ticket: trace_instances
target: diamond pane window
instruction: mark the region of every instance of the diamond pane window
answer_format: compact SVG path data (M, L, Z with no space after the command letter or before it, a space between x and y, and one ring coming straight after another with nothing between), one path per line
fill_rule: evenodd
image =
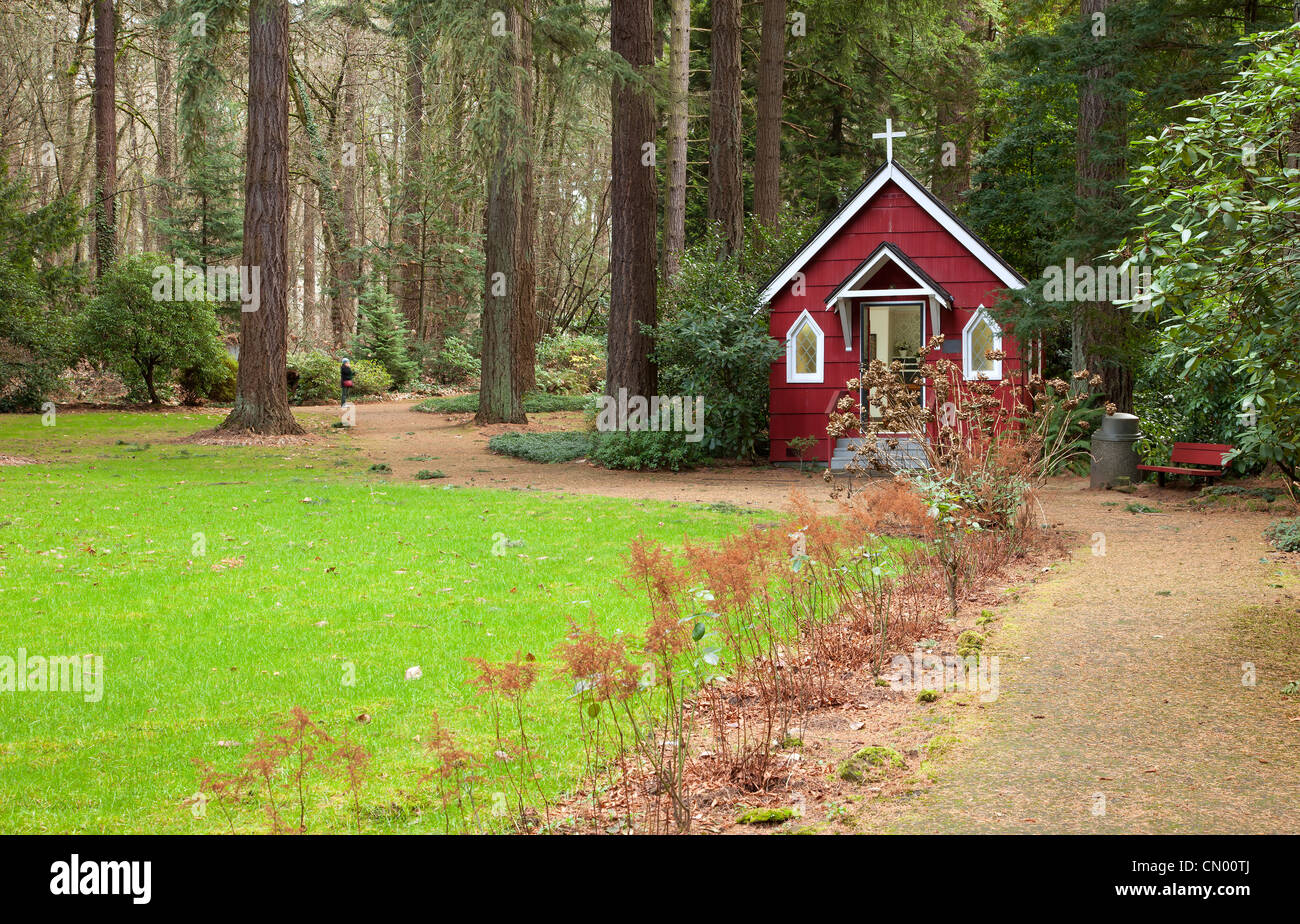
M963 330L963 359L964 375L968 380L983 376L991 380L1000 380L1002 376L1002 361L998 359L990 359L987 354L991 351L1002 351L1002 334L998 325L981 305Z
M818 366L817 349L817 336L810 326L803 325L796 336L795 347L795 369L797 374L815 374Z
M994 335L991 327L985 318L978 318L971 331L970 339L971 345L971 371L989 373L992 369L993 361L987 357L987 353L994 349Z
M822 331L808 312L804 311L790 328L787 341L787 382L821 382L823 378L824 339Z

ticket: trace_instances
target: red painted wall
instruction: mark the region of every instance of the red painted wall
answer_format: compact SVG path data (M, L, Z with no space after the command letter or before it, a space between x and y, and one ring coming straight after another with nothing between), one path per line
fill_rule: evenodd
M955 310L940 309L940 332L960 343L962 329L980 304L992 306L1004 284L891 180L803 267L806 287L802 296L793 295L789 283L771 300L770 334L784 343L791 326L806 308L824 332L824 381L820 383L787 383L785 354L773 365L770 374L770 459L783 462L797 458L788 452L787 440L808 435L820 440L818 448L807 453L805 458L825 460L828 455L827 408L846 382L858 374L861 354L861 311L854 307L851 350L846 351L838 313L825 307L825 299L882 241L894 244L954 297ZM875 275L871 288L916 286L898 267L888 266ZM1019 344L1003 329L1004 375L1020 366ZM944 355L961 366L959 353L931 354L931 360ZM926 337L933 336L926 311Z

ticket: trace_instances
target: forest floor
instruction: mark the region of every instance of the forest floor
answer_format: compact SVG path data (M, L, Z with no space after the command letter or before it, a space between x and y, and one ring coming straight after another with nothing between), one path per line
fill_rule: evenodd
M795 798L803 814L778 830L878 830L952 832L1300 832L1300 696L1280 692L1300 674L1300 556L1277 553L1261 537L1267 524L1288 502L1204 498L1186 487L1139 486L1132 495L1090 491L1082 479L1055 479L1042 495L1046 516L1077 550L1069 561L1039 568L993 598L969 601L950 634L972 626L986 605L994 606L988 653L999 657L999 696L985 704L974 694L946 694L930 706L863 681L862 703L807 719L801 758L817 771L804 778L813 785ZM827 497L819 472L739 467L680 473L615 473L581 462L541 466L487 452L487 439L508 427L476 427L468 415L428 414L412 420L406 403L359 406L354 437L368 456L391 465L398 476L422 466L408 456L430 457L451 479L480 486L780 508L793 488L817 500ZM908 766L878 786L846 784L833 774L839 760L870 744L896 745ZM530 430L580 427L577 413L535 416ZM706 819L706 830L736 830L718 817Z
M827 496L819 467L813 462L803 474L796 469L743 466L715 466L687 472L636 472L608 470L581 459L566 463L538 464L487 451L491 436L512 430L549 431L583 428L583 415L579 412L531 415L528 426L508 425L475 426L471 414L411 412L416 400L356 404L356 423L351 436L375 462L389 465L397 478L411 478L419 469L442 470L450 483L473 487L569 493L690 503L716 503L757 510L781 509L792 489L803 489L816 501ZM322 422L338 419L339 409L333 406L295 408L299 417Z

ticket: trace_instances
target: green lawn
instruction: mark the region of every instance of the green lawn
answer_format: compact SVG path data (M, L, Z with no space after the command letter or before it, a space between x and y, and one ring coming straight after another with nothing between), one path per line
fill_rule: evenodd
M537 654L547 669L532 702L543 789L560 792L579 763L573 707L549 669L568 616L635 628L643 618L643 606L616 587L627 542L640 533L672 543L718 537L753 521L744 517L680 505L447 487L445 482L400 482L367 471L369 462L338 433L342 446L271 449L184 445L176 440L218 419L196 414L60 413L56 427L42 428L40 415L0 415L0 452L55 461L47 465L0 468L0 656L102 654L105 674L103 699L93 704L74 693L0 692L0 832L214 832L226 829L218 812L197 819L182 802L198 788L192 757L232 767L274 714L301 704L334 733L346 733L373 755L364 798L367 831L432 831L439 826L415 777L429 767L420 742L435 710L477 750L490 750L487 717L473 708L465 657L504 658L518 650ZM338 798L321 802L310 829L348 831L351 818ZM265 827L252 804L239 820L247 831ZM407 682L403 672L417 664L424 677Z

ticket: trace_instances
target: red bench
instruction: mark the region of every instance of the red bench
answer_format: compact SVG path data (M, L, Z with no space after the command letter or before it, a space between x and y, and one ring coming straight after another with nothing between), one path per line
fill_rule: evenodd
M1204 477L1211 479L1222 476L1225 470L1224 455L1232 450L1233 446L1225 444L1173 443L1169 466L1137 465L1138 470L1156 472L1158 484L1163 487L1166 474L1177 474Z

